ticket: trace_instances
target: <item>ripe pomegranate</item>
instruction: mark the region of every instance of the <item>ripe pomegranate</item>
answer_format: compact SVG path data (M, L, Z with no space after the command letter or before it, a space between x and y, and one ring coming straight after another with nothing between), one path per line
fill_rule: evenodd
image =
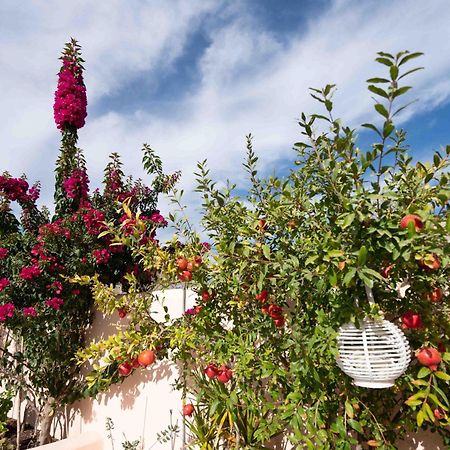
M193 259L193 263L194 267L199 268L202 263L202 257L199 255L195 255Z
M191 272L195 270L194 264L193 263L189 261L187 264L186 270Z
M187 269L188 261L186 258L182 257L178 257L176 260L176 264L179 269L181 270L185 270Z
M140 367L140 365L138 359L139 358L135 358L131 361L131 365L133 369L136 369Z
M274 319L274 323L277 328L280 328L284 326L285 322L285 321L284 317L279 317L281 318Z
M416 232L419 232L424 226L424 224L422 220L418 215L412 214L407 214L401 219L400 223L400 227L401 229L405 229L409 226L407 225L412 222L414 225Z
M218 370L217 380L224 384L230 381L232 377L232 371L226 366L222 365Z
M120 375L124 377L128 376L131 372L132 371L132 367L130 363L126 362L124 362L118 366L118 371Z
M440 260L436 254L431 254L433 255L427 255L427 257L419 260L418 263L421 268L425 271L432 271L437 270L440 268L441 264Z
M443 297L443 293L441 289L438 287L436 287L430 292L426 294L426 298L430 301L434 303L437 303L441 301Z
M204 370L204 372L208 378L212 379L216 377L218 374L218 367L213 364L208 364L208 365Z
M402 328L405 329L417 329L422 327L423 325L422 319L420 314L417 313L412 311L408 311L402 315Z
M189 416L189 417L193 414L194 410L194 408L192 404L187 404L183 406L183 415L185 416Z
M268 312L271 318L274 319L280 319L282 316L282 312L283 312L282 308L279 305L273 304L269 306Z
M435 371L441 360L440 352L436 349L432 347L426 347L419 350L416 354L417 360L418 358L419 363L430 368L431 370Z
M256 294L255 299L259 301L263 302L267 301L268 297L268 291L266 290L262 290L260 293Z
M192 280L192 272L188 271L189 270L185 270L177 275L180 281L184 282L188 282Z
M156 357L155 353L151 350L144 350L139 354L138 359L139 364L143 367L147 367L155 362Z
M269 314L269 309L271 305L267 304L265 304L261 307L261 311L266 314Z
M121 319L125 317L126 317L127 313L128 313L126 308L118 308L117 310L118 314Z
M209 301L211 298L211 296L209 292L205 290L205 291L202 292L201 295L202 300L205 302Z

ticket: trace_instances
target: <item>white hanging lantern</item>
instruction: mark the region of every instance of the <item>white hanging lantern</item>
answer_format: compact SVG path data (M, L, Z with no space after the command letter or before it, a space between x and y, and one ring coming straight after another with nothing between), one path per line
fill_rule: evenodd
M392 323L385 320L375 321L366 319L360 324L362 328L358 328L352 323L348 323L340 327L339 334L337 339L339 354L337 360L339 367L354 380L354 385L370 388L386 388L392 386L397 378L405 372L411 360L411 350L408 342L402 330Z

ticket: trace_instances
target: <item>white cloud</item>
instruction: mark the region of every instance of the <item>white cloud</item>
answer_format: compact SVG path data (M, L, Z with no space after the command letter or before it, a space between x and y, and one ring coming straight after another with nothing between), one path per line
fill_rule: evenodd
M80 143L85 150L92 178L97 183L110 151L122 152L127 171L141 175L139 147L147 141L161 154L168 170L182 169L183 185L188 192L193 188L196 161L208 158L215 175L222 180L228 176L241 183L243 175L239 168L244 154L244 136L249 132L255 135L255 147L261 158L262 168L269 172L280 158L292 158L291 144L300 138L295 119L302 111L313 112L316 108L308 94L308 87L334 83L338 85L336 100L337 113L356 126L372 115L372 101L366 90L365 78L382 73L382 68L372 61L378 50L397 52L406 49L423 51L427 54L420 62L427 70L413 75L414 93L422 101L411 107L409 114L431 109L448 100L450 93L450 60L443 56L450 54L450 11L446 0L427 2L411 0L401 2L340 0L281 42L251 16L251 3L233 2L225 12L218 2L193 1L163 2L116 2L46 3L46 10L39 10L40 26L22 20L23 33L12 26L5 35L15 38L1 38L0 53L7 51L8 68L0 74L7 84L6 102L2 104L0 137L2 149L13 148L14 153L3 158L3 166L19 171L43 161L49 166L32 172L48 177L56 154L56 140L51 118L51 97L54 87L57 64L55 57L68 34L76 35L83 45L86 59L88 92L90 104L113 92L137 74L145 72L154 77L171 65L182 52L189 34L200 26L207 30L210 44L203 54L197 68L200 78L200 84L179 102L176 113L171 117L146 108L127 115L112 111L90 120L80 134ZM198 198L189 193L187 200L194 210L198 205ZM213 20L219 14L228 16L226 21Z

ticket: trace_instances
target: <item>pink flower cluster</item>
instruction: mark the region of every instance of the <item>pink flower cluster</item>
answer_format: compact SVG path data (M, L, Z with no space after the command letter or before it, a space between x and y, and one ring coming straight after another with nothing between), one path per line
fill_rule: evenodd
M55 281L50 285L46 287L54 290L57 295L59 295L62 293L63 289L63 284L59 281Z
M92 252L93 257L95 258L96 262L98 265L103 264L107 264L109 260L111 255L108 249L97 249Z
M53 297L53 298L46 300L46 305L54 309L55 310L59 310L64 303L63 300L57 297Z
M0 305L0 322L4 322L7 318L12 318L14 314L15 308L13 304L11 303L7 303L9 304Z
M106 229L106 225L104 224L105 216L103 212L99 210L92 208L87 208L86 210L87 212L83 214L83 220L85 224L88 234L96 236Z
M2 292L10 283L10 282L8 278L1 278L0 281L0 292Z
M57 219L55 222L47 224L42 225L39 229L39 234L38 239L41 243L45 235L59 236L63 236L67 239L70 239L70 230L62 226L62 219Z
M118 171L116 170L112 170L110 174L110 178L107 181L107 185L106 190L111 193L117 193L122 190L123 185L122 182L121 177Z
M4 259L8 256L9 252L9 250L5 248L1 247L0 248L0 259Z
M72 199L80 199L87 200L89 190L88 186L89 182L88 176L84 170L76 169L72 172L70 177L63 182L64 189L66 192L68 197Z
M63 66L59 74L57 89L55 93L54 112L54 117L57 128L63 130L65 126L72 126L78 129L84 126L87 113L87 101L86 90L83 79L81 68L66 58L63 63Z
M25 280L31 280L41 275L42 271L39 267L38 264L33 264L32 266L24 267L21 270L19 274L20 277Z
M14 201L19 200L28 200L29 198L27 192L29 185L27 181L21 178L13 178L2 176L0 176L0 192L3 192L8 200Z
M153 222L158 224L162 226L167 226L167 222L164 217L160 214L158 210L151 215L149 219Z
M24 316L27 317L32 316L30 317L35 317L37 316L37 312L34 307L24 307L22 311Z

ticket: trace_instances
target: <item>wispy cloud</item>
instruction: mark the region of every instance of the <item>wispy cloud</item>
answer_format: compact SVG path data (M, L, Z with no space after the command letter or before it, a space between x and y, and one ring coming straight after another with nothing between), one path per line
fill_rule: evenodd
M334 83L338 85L336 100L338 114L356 126L372 114L372 101L366 91L365 79L381 71L372 59L377 51L421 50L427 54L420 62L427 69L414 75L414 96L421 98L409 111L409 116L434 108L449 100L450 92L450 60L442 55L450 55L450 9L446 0L427 2L408 0L403 2L342 0L322 4L323 10L299 25L296 32L290 30L288 39L282 39L252 14L252 2L181 1L167 2L117 2L79 2L73 4L51 1L30 13L26 6L11 8L8 12L16 17L16 26L8 25L0 41L0 51L8 64L0 75L6 90L1 109L1 125L2 167L18 171L33 168L32 173L49 185L53 161L56 157L57 135L52 123L51 107L57 64L55 57L68 34L76 35L83 45L88 68L87 79L90 104L94 106L107 96L112 95L137 75L156 79L170 67L173 71L192 34L201 27L209 42L192 69L196 71L198 83L177 101L158 110L143 104L133 112L98 111L81 132L80 143L85 150L94 184L98 182L108 154L112 151L122 152L128 171L141 175L139 147L147 141L161 154L168 170L183 170L183 185L188 192L192 190L196 162L207 157L215 175L222 180L229 176L242 183L242 173L238 169L244 150L244 136L250 132L256 136L255 143L264 171L271 171L279 159L292 158L290 147L299 137L295 119L301 112L315 109L308 94L308 87ZM194 209L199 200L189 194L187 200Z

